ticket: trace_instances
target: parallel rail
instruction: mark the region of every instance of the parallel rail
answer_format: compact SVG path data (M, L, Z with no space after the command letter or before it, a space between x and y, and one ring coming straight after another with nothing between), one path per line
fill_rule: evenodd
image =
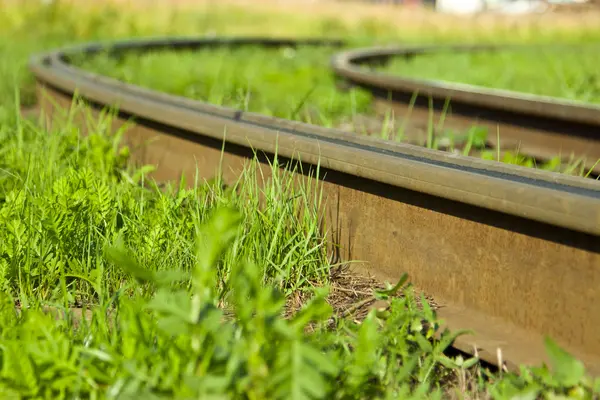
M465 52L486 52L510 48L514 51L529 51L531 46L460 45L456 46L407 46L368 48L349 51L338 54L332 59L332 67L336 74L353 84L367 89L375 95L375 105L382 113L391 108L399 118L410 112L410 120L420 121L424 131L431 116L436 121L444 116L444 128L464 130L476 124L487 128L490 133L488 140L490 145L497 146L498 130L502 148L518 148L521 153L546 161L560 155L566 160L572 155L585 158L584 166L596 173L600 173L600 121L600 106L586 103L510 91L484 88L471 85L409 78L368 70L363 64L387 62L391 57L408 58L444 51ZM561 47L557 45L545 45L549 49ZM600 53L600 45L593 49Z
M365 260L358 270L392 282L408 271L414 285L431 296L443 307L437 311L450 329L473 329L476 334L459 338L454 346L471 353L474 345L483 359L495 363L499 347L509 368L546 360L542 337L548 334L584 362L591 372L600 375L600 313L595 309L600 300L600 186L597 181L486 161L372 138L349 135L345 132L226 108L153 91L81 70L69 64L69 57L81 53L91 54L105 49L104 45L93 44L54 52L34 57L29 65L36 76L40 100L45 111L52 114L55 104L69 107L75 92L97 107L118 106L120 125L133 117L136 124L126 132L126 141L133 146L150 142L132 154L136 161L158 165L154 178L168 181L198 171L203 178L212 178L220 166L225 182L232 182L257 149L265 165L275 154L288 160L300 160L307 180L318 165L331 241L340 246L338 256L345 260ZM265 39L162 39L145 41L122 42L111 45L112 53L164 48L196 48L253 44L272 46L324 43ZM324 44L339 46L339 41Z

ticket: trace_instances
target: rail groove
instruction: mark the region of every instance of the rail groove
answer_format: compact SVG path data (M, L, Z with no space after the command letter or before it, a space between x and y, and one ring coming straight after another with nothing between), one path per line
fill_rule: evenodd
M437 311L450 329L473 329L475 334L459 338L454 346L471 353L474 345L484 360L495 363L499 347L509 368L546 360L542 337L548 334L585 363L591 373L600 375L600 313L595 309L600 300L600 186L596 181L481 160L367 137L353 136L346 132L234 110L141 88L81 70L69 64L69 57L77 53L92 54L106 48L99 43L68 49L55 51L32 58L30 67L36 76L41 107L51 115L56 105L69 107L75 92L97 107L118 105L120 125L133 117L136 124L126 132L126 142L133 146L152 141L133 153L134 160L159 166L153 177L159 180L177 179L183 171L188 175L199 171L201 178L212 178L220 167L226 182L233 180L256 149L265 164L276 154L287 160L301 160L306 179L319 167L330 237L339 247L340 259L366 261L357 268L382 280L394 280L407 271L416 286L430 295L443 307ZM165 48L200 48L209 46L325 44L339 46L341 42L329 42L264 39L193 39L179 38L115 43L110 46L112 53ZM343 53L332 60L337 73L355 81L372 79L350 64L365 53ZM590 107L579 114L581 119L600 119ZM379 76L374 84L384 84Z

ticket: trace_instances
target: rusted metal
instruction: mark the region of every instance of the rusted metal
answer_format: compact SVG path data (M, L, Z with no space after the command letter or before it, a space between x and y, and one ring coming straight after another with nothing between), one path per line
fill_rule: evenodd
M332 61L332 66L336 74L353 84L368 89L376 96L375 107L382 113L392 109L396 118L401 119L410 114L410 121L419 121L425 128L431 117L435 122L444 116L444 127L464 131L476 124L489 130L488 143L497 147L497 132L499 132L501 149L519 149L520 153L542 160L548 160L560 155L566 160L573 155L585 158L585 167L600 173L600 115L600 106L592 104L503 90L489 89L471 85L401 77L367 69L362 64L387 62L392 56L408 58L442 51L475 52L511 49L515 51L528 51L532 47L523 45L501 46L484 45L464 46L398 46L360 49L337 54Z
M119 105L119 125L134 117L137 123L125 133L128 144L147 144L133 153L135 161L158 165L154 177L159 180L177 179L182 172L210 179L220 170L226 183L236 179L244 165L258 150L266 173L275 152L281 160L301 160L304 179L310 179L318 164L329 236L340 259L365 261L356 267L358 272L366 272L381 280L395 281L406 271L417 288L424 291L443 307L437 312L451 329L473 329L476 334L460 338L453 345L470 353L475 345L484 360L495 363L498 347L511 368L521 363L537 363L546 360L542 337L548 334L584 362L591 372L600 375L600 315L595 308L600 299L600 183L591 180L449 154L408 145L351 135L345 132L225 108L145 89L80 70L65 62L71 53L57 51L35 58L30 65L36 77L42 108L51 114L55 104L68 107L75 91L97 107ZM196 46L232 43L213 39L186 42ZM128 44L119 44L119 51L127 51Z

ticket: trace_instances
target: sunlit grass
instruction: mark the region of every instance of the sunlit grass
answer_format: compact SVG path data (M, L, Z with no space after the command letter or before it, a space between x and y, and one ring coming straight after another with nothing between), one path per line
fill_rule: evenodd
M395 58L381 70L388 73L417 78L431 79L470 84L491 88L501 89L592 103L600 103L600 74L597 69L599 45L588 45L586 46L561 46L554 48L534 48L517 50L470 52L442 52L416 56L409 59Z
M447 33L423 27L410 31L368 20L354 25L335 20L220 8L185 14L146 9L145 14L87 5L75 7L56 1L46 7L30 0L19 4L0 2L0 50L0 214L0 393L3 398L225 398L274 399L445 398L456 389L478 399L570 395L600 396L600 380L585 378L583 366L549 341L546 345L555 369L526 369L522 375L489 373L476 359L450 358L444 353L454 336L448 333L436 340L437 316L406 282L388 290L373 290L375 296L391 303L385 312L374 310L359 320L341 318L326 301L333 267L325 252L327 241L321 227L320 185L297 181L277 163L269 168L270 179L262 181L257 161L248 164L234 186L224 187L218 177L206 183L191 176L161 188L146 174L152 169L132 166L120 140L124 131L109 131L111 114L91 119L86 138L71 118L55 118L51 130L41 122L20 118L17 108L35 103L33 80L26 68L27 57L34 52L87 40L178 34L256 34L353 36L356 44L395 38L453 40ZM252 77L224 87L222 76L233 78L234 66L227 62L229 55L212 58L210 69L193 65L194 55L184 65L172 55L141 58L150 68L138 71L142 78L169 91L263 113L333 125L345 112L359 113L368 102L358 91L346 96L336 92L329 77L323 77L324 53L300 50L308 61L276 57L255 65ZM130 81L138 79L128 65L98 60ZM289 301L301 297L300 313L290 315ZM42 313L43 306L62 311L68 318ZM88 318L73 318L81 309L89 309ZM261 93L265 79L273 90ZM89 110L77 107L71 112L86 114ZM468 31L453 38L473 38ZM428 145L436 147L435 138L428 136Z
M496 374L480 365L477 358L450 357L444 352L460 332L435 334L440 323L425 299L416 295L404 276L395 287L373 290L374 298L390 301L386 311L373 309L360 319L343 317L327 302L332 266L325 255L326 242L320 227L320 185L298 180L277 162L268 167L265 181L256 161L248 164L234 186L224 187L219 178L186 185L183 181L160 189L146 174L149 168L128 164L128 149L119 144L124 131L109 131L111 114L104 114L85 138L69 119L55 119L51 133L38 123L16 117L0 121L0 284L1 302L0 357L2 361L0 391L4 397L63 398L106 398L142 396L146 398L316 398L442 398L459 389L479 398L503 398L520 394L556 395L576 391L589 395L600 392L600 380L587 379L583 365L549 341L545 344L556 369L528 369L526 374ZM289 309L288 303L303 292L300 309ZM68 114L87 113L88 109L78 108Z

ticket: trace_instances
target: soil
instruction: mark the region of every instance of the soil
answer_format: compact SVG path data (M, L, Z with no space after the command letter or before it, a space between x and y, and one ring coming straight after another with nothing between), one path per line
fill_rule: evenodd
M330 287L330 291L327 301L332 308L335 315L340 318L348 318L358 323L363 320L372 309L383 312L389 309L390 303L393 298L401 298L403 295L403 288L401 288L387 300L378 300L375 296L375 292L388 289L382 283L372 277L357 273L346 267L339 267L332 270L330 279L331 283ZM288 300L286 312L286 316L289 316L301 308L308 298L301 293L297 293ZM432 297L425 295L428 305L434 310L438 310L439 306ZM421 307L419 299L416 304Z

